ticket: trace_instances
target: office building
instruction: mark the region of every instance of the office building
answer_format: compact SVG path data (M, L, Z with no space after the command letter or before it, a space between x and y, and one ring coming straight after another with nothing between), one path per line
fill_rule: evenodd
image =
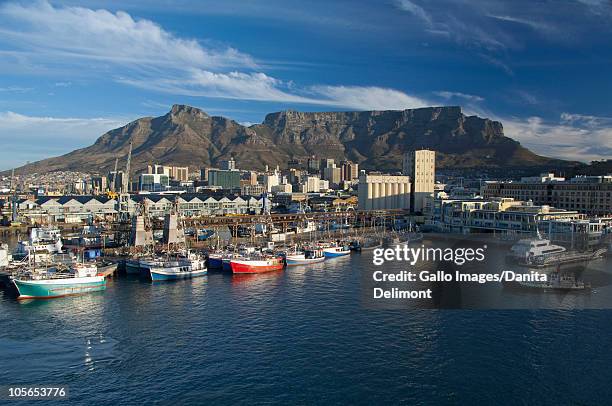
M342 173L342 180L347 181L351 181L359 178L359 165L356 163L349 161L343 161L341 165Z
M138 190L143 191L157 192L167 190L169 187L169 179L168 175L164 174L140 174L139 179Z
M338 168L334 166L324 168L323 171L323 179L329 181L330 186L334 187L338 187L340 184L342 180L342 172L341 168Z
M208 172L208 186L218 186L224 189L240 189L241 185L240 181L241 179L241 175L239 171L233 171L214 169L210 169Z

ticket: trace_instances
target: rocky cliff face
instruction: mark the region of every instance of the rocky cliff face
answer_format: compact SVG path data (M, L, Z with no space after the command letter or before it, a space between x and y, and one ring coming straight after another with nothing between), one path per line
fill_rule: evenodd
M117 157L124 161L131 141L133 145L132 165L135 173L152 163L179 165L194 168L215 165L219 160L234 156L240 168L263 168L266 164L284 166L289 159L306 157L312 155L338 159L350 159L360 163L363 168L383 170L400 170L402 153L419 148L429 148L438 151L438 167L472 168L477 167L506 167L558 165L563 162L539 156L522 147L518 142L504 136L502 123L474 116L465 116L459 107L435 107L396 111L330 112L315 113L286 111L268 114L261 124L245 127L232 120L222 117L210 116L197 108L176 104L167 115L155 118L145 117L102 135L92 146L74 151L61 157L51 158L24 166L18 172L65 170L109 171Z

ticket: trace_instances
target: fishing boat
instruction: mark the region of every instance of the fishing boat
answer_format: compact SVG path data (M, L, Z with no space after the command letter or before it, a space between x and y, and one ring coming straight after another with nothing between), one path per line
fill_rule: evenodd
M221 253L213 253L208 255L208 267L212 269L221 269L223 265L223 254Z
M53 268L46 270L35 270L31 268L25 271L19 273L12 277L12 281L17 289L19 294L18 299L53 298L70 295L83 294L106 289L106 282L104 276L97 275L98 270L95 264L84 263L86 264L76 264L65 270L61 269Z
M306 249L301 253L286 255L285 259L287 266L307 265L308 264L321 262L325 260L325 256L322 249Z
M166 262L160 265L151 266L149 270L151 279L154 281L166 281L171 280L193 278L203 276L207 274L207 268L204 258L191 254L187 258L176 261L172 261Z
M49 262L52 258L54 254L62 253L63 244L61 237L61 233L59 229L55 228L41 227L43 228L32 228L30 234L28 241L19 241L16 251L13 255L15 259L22 259L28 257L28 256L35 257L38 262Z
M323 252L326 258L333 258L345 256L350 254L351 252L350 248L346 246L336 246L334 247L323 248Z
M248 274L269 272L282 270L284 267L284 262L282 258L276 257L253 257L255 258L233 259L230 262L231 269L234 274Z

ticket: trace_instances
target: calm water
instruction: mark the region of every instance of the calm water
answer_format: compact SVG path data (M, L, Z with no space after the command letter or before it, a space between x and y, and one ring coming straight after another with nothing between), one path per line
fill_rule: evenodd
M606 404L612 399L611 368L612 310L506 311L463 310L372 310L362 306L360 277L369 262L359 255L278 273L237 278L217 272L200 279L159 284L123 277L110 281L106 291L84 296L44 301L18 302L7 291L0 291L0 380L3 384L61 384L70 386L70 400L74 402L127 404L157 402L163 404L212 403L219 404L254 403L340 403L367 404L388 402L410 404Z

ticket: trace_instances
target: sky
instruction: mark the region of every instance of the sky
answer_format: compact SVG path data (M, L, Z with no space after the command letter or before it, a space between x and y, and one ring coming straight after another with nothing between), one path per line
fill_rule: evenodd
M5 169L88 146L106 131L143 116L163 115L175 104L189 104L245 124L260 123L268 112L290 109L306 111L401 109L460 104L465 112L501 121L506 134L541 155L583 161L612 158L612 0L512 1L488 0L350 0L302 1L292 0L248 1L131 0L115 1L0 1L0 169Z

